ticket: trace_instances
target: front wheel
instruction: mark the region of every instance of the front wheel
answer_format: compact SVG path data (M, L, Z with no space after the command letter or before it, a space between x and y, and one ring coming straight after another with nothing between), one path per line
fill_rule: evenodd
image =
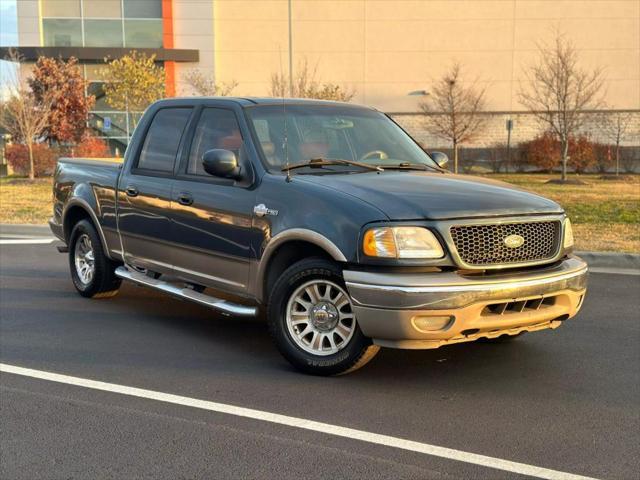
M115 269L117 265L104 254L104 247L94 226L88 220L81 220L74 227L70 236L69 247L69 263L71 276L74 286L80 295L91 298L104 298L116 295L122 281L115 274Z
M276 282L269 298L267 313L270 331L280 352L292 365L304 372L317 375L335 375L348 373L362 367L372 359L379 350L359 329L350 298L345 288L340 269L332 262L319 258L309 258L296 263L287 269Z

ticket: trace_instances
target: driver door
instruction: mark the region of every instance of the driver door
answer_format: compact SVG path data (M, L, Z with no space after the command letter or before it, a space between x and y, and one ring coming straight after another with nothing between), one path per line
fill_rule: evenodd
M220 178L207 174L202 167L202 155L210 149L223 149L232 151L239 160L241 171L250 177L249 173L253 171L245 154L244 142L234 110L224 108L204 107L198 118L188 152L184 157L174 184L171 215L172 221L172 237L177 250L174 259L174 274L188 281L234 293L244 293L247 289L250 261L254 257L251 247L253 210L256 197L254 191L250 189L251 181Z

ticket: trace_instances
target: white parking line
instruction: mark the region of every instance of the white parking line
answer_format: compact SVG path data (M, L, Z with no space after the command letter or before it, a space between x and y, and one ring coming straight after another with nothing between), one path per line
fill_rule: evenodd
M332 435L424 454L543 479L556 480L595 480L592 478L501 459L404 439L330 424L253 409L138 388L103 382L0 363L0 372L8 373L60 383L159 401L273 423Z
M55 238L25 238L21 239L0 239L0 245L19 245L40 244L49 244L57 240Z

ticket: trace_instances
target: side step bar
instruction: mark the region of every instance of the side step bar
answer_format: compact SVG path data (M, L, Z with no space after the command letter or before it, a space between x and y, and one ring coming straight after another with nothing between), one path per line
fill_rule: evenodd
M130 270L123 266L121 266L115 269L115 274L122 279L129 280L140 285L146 286L169 294L207 306L226 314L240 316L257 316L257 308L236 304L201 293L188 288L181 288L177 286L161 280L152 278L142 273Z

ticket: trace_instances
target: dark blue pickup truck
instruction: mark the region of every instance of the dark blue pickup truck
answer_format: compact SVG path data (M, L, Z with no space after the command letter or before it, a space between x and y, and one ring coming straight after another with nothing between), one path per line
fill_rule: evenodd
M425 349L474 340L505 341L526 332L557 327L579 311L586 291L587 265L572 254L573 240L570 223L559 204L497 181L451 174L445 170L446 156L439 152L428 154L389 117L371 108L332 102L243 98L168 99L155 103L144 113L121 163L84 159L59 159L54 182L55 206L50 228L66 245L73 284L81 295L93 298L113 296L123 278L239 317L265 313L278 350L296 367L310 373L328 375L352 372L370 360L381 347Z

